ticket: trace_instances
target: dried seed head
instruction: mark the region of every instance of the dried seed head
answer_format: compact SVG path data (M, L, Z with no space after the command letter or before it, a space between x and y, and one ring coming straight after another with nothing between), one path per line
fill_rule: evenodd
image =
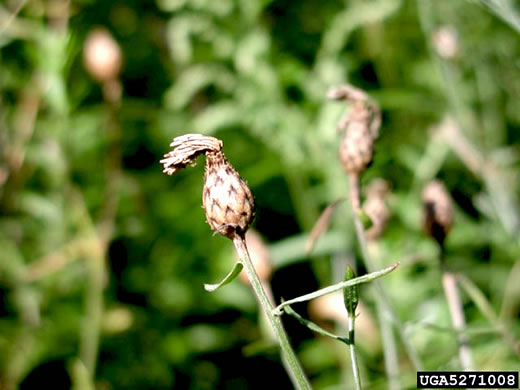
M252 262L260 280L263 282L267 282L271 277L273 271L273 267L270 260L270 256L268 247L261 235L253 229L249 229L245 235L246 245ZM239 276L241 281L246 284L251 284L246 273L242 272Z
M202 154L206 154L206 163L203 193L203 205L208 223L213 231L233 239L236 234L243 236L251 224L254 217L254 200L251 192L247 184L233 168L229 163L221 150L223 145L219 139L199 134L189 134L174 138L171 145L174 149L163 157L161 161L164 167L163 172L171 175L188 165L193 165L197 157Z
M206 165L203 195L203 206L205 210L207 221L213 231L228 237L232 239L235 234L244 235L251 224L254 217L254 200L251 192L247 184L239 175L228 162L221 151L211 151L206 153Z
M370 183L367 189L367 196L363 208L372 221L372 225L366 232L367 239L374 240L381 236L386 226L386 224L390 216L390 212L386 204L385 199L388 193L390 185L383 179L376 179Z
M434 180L427 184L423 191L424 215L424 227L426 232L431 236L436 239L438 243L442 246L446 237L452 226L453 222L453 207L451 198L444 184L439 180Z
M84 63L87 70L93 78L100 82L105 82L116 79L121 71L122 63L122 55L121 50L118 44L107 30L99 28L89 33L85 42L84 53Z
M347 84L330 88L327 94L328 99L340 100L352 105L351 109L342 117L338 125L338 130L342 133L343 137L340 145L339 154L342 165L345 171L351 175L358 175L365 170L372 161L374 145L375 140L378 136L379 130L381 123L381 113L378 105L362 90Z
M374 138L370 129L370 114L366 107L362 102L358 102L350 110L344 122L344 135L339 148L339 156L343 169L349 174L361 174L369 165L372 161L374 145Z

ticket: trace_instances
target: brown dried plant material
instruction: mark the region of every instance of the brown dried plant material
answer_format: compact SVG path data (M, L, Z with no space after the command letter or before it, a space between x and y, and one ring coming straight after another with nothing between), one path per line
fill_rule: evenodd
M452 200L443 182L439 180L434 180L427 184L423 191L424 217L424 225L425 231L437 241L441 247L444 245L444 241L453 224L453 209Z
M380 237L383 233L390 215L390 211L387 206L385 200L388 194L390 186L388 182L383 179L379 178L372 181L369 185L366 191L367 196L363 208L372 221L372 225L365 233L368 240L375 240Z
M337 206L343 202L346 198L341 198L336 200L326 207L322 213L313 227L305 244L305 254L310 255L316 243L323 233L327 231L329 227L331 218Z
M341 119L338 125L338 129L343 135L339 150L340 161L344 170L350 175L355 175L359 176L371 163L373 157L374 143L378 135L381 122L381 116L379 107L364 91L349 85L342 85L330 89L327 95L330 99L340 100L352 105L350 109Z
M187 134L175 138L170 145L174 148L160 161L164 167L163 173L171 175L188 165L193 165L197 157L202 154L206 154L206 162L203 195L203 207L205 211L207 221L213 231L232 239L237 235L243 237L254 218L254 198L247 184L229 163L221 150L223 146L222 141L216 138L199 134Z

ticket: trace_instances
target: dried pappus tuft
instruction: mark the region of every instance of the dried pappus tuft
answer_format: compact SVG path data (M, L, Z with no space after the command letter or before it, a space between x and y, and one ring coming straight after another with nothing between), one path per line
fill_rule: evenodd
M338 86L332 87L328 90L327 95L326 95L328 99L335 100L340 100L344 101L348 103L353 103L359 101L365 101L369 99L368 95L362 90L353 86L348 84Z
M439 180L434 180L427 184L423 191L424 215L424 225L425 231L437 241L443 247L445 239L453 224L453 209L452 200L443 182Z
M197 157L210 151L214 152L222 149L223 145L222 141L216 138L199 134L185 134L185 135L174 138L170 146L174 149L163 156L165 158L159 161L164 167L163 172L171 176L179 170L184 168L188 165L194 165Z
M254 198L247 184L233 168L226 159L221 149L223 145L222 141L216 138L199 134L187 134L176 138L170 144L174 149L165 155L161 162L164 167L163 173L171 175L188 165L193 165L197 157L202 154L206 154L206 162L203 195L203 206L206 215L206 219L212 230L231 239L238 235L243 237L253 220L254 216Z

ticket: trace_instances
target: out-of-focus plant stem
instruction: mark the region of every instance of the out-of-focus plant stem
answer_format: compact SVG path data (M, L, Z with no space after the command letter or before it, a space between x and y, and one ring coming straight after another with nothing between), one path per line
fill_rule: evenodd
M360 190L360 180L358 175L349 175L350 184L350 195L352 214L354 221L357 239L363 259L367 268L370 272L374 272L375 266L369 252L363 226L358 214L358 211L361 205ZM397 316L380 281L374 281L377 297L376 304L382 306L382 311L387 313L396 327L400 335L404 347L413 365L415 370L422 370L423 365L414 347L409 341L408 335L405 333L404 326ZM398 360L397 351L392 351L392 345L384 345L384 348L389 350L392 356L388 356L395 361L390 364L398 366ZM382 327L390 325L385 321L381 322ZM389 377L391 373L387 373ZM386 340L383 337L383 342Z
M289 374L295 385L299 389L311 389L310 385L291 345L280 318L272 313L273 307L267 294L266 293L250 259L244 237L237 234L234 237L233 242L239 256L240 260L243 264L253 290L261 307L268 319L279 341L282 352L282 358L286 360L287 364L290 369Z
M466 327L466 323L462 304L457 286L455 275L451 272L444 269L442 272L442 282L451 317L454 329L458 331L457 334L459 357L462 369L466 371L469 371L473 369L473 361L470 347L469 347L467 335L463 332Z
M117 116L120 103L120 95L109 95L105 91L109 86L105 85L104 96L106 105L108 111L107 130L108 147L105 162L106 181L103 199L97 230L99 251L87 260L87 268L88 272L86 292L86 317L82 327L81 336L80 356L92 380L95 376L96 366L100 339L100 330L104 307L103 293L107 279L105 260L109 243L113 235L115 220L120 194L121 171L120 126ZM111 80L116 88L119 84L118 80Z
M479 310L493 326L496 331L500 333L508 345L517 356L520 355L520 346L514 336L509 327L495 312L487 298L477 286L467 276L457 273L456 278L461 287L475 304Z

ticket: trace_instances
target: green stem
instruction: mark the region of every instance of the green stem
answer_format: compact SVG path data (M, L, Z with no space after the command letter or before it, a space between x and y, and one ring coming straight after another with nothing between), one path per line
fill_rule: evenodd
M355 345L355 315L349 315L348 322L348 329L350 344L349 342L350 355L355 384L356 386L356 390L360 390L362 389L357 360Z
M282 352L282 357L285 359L290 370L289 374L295 383L298 389L311 389L310 384L291 346L287 335L284 329L280 318L272 314L273 307L270 302L268 297L264 290L252 263L247 248L244 237L238 234L233 237L233 242L241 261L242 262L254 292L279 341Z
M354 221L357 239L364 262L369 272L373 272L375 267L369 252L363 226L357 211L361 204L360 195L360 186L359 175L349 175L350 183L350 193L352 212L352 216ZM397 329L404 347L416 371L421 371L423 367L422 363L414 347L409 341L408 335L405 333L404 326L396 314L391 303L388 299L388 296L380 282L375 280L374 284L378 297L378 302L389 315ZM388 326L386 321L382 321L381 326ZM398 362L397 356L392 357Z

